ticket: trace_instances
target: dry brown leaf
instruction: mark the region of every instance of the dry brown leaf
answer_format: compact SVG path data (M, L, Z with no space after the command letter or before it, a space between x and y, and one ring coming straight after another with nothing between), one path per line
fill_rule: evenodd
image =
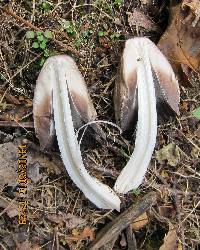
M8 143L2 144L0 144L0 192L2 191L5 185L11 186L15 187L17 184L17 176L18 178L17 169L17 162L18 158L17 151L18 150L16 146L13 143L9 142Z
M1 196L0 199L0 208L6 209L4 210L10 218L12 218L18 215L18 207L16 203L16 201L14 201L8 202L5 198L4 200Z
M80 217L74 215L69 213L68 214L62 213L58 215L56 214L48 214L47 216L48 220L49 220L55 223L60 224L64 222L66 224L66 228L70 229L77 228L83 226L83 225L85 222L85 220Z
M141 27L149 31L158 31L159 29L157 25L152 21L150 17L147 16L142 12L138 10L134 9L132 13L128 13L128 22L131 27L134 26Z
M176 166L180 161L180 151L179 147L175 144L173 143L171 143L163 147L158 151L156 151L155 155L157 160L160 164L164 164L163 163L166 159L168 163L171 166Z
M196 9L194 11L197 1L195 0L191 0L190 3L185 0L182 4L178 4L174 6L171 6L170 13L170 18L168 27L158 43L158 46L161 50L167 57L172 65L174 70L179 76L182 84L187 85L188 83L188 78L187 76L191 70L196 72L200 72L200 21L197 20ZM187 6L189 10L187 11L181 7ZM199 10L199 6L197 9Z
M195 134L199 139L200 137L200 124L198 128L195 132Z
M28 241L24 241L26 242L19 243L17 244L17 248L15 249L20 250L39 250L42 248L38 245L33 245Z
M159 250L177 250L178 246L178 237L176 231L176 230L172 224L169 224L169 230L167 234L166 234L164 238L164 242L162 246L161 246Z
M144 213L134 220L131 225L133 229L134 230L138 230L144 227L148 222L148 217L146 212Z
M7 143L1 144L0 145L0 192L4 189L5 185L11 186L14 187L17 185L18 171L18 146L16 142L16 145L10 142ZM28 149L27 157L27 161L28 163L27 168L27 172L28 178L32 180L35 183L39 181L43 176L39 171L41 167L45 167L50 172L57 173L55 174L59 174L61 173L63 164L62 161L52 156L52 159L50 159L42 153L30 151Z
M85 227L82 233L81 233L76 236L72 235L73 236L65 236L65 239L69 246L71 246L73 241L74 241L78 244L76 246L78 247L82 241L87 239L88 238L91 240L89 241L93 241L95 237L94 232L94 230L93 229L89 227Z

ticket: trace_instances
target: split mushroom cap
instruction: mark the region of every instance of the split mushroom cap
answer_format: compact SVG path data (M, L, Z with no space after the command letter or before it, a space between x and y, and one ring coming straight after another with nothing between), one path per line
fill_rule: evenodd
M43 146L47 146L45 139L51 138L52 130L51 123L55 122L55 127L58 144L63 162L68 173L72 180L91 202L95 204L97 207L105 209L115 209L120 210L120 200L113 190L89 174L84 166L78 141L74 129L74 121L77 127L82 121L87 122L95 119L96 115L96 112L93 106L84 81L73 59L68 56L55 56L47 60L38 78L34 99L34 115L36 132L40 141ZM48 119L45 118L48 114Z
M121 62L120 74L116 83L114 97L116 119L123 130L129 129L133 123L136 111L138 111L138 117L136 137L134 150L127 164L122 171L116 181L114 188L118 193L126 193L132 189L137 188L142 182L146 172L152 156L156 141L157 129L157 120L156 99L162 100L162 102L170 106L172 110L179 114L178 106L180 97L179 86L172 69L166 58L150 40L146 38L135 38L127 40ZM156 94L160 94L159 98Z

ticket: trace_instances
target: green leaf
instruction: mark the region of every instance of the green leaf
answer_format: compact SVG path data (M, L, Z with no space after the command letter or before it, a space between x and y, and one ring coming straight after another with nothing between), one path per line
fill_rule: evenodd
M44 50L46 48L46 44L47 43L43 42L40 44L40 48Z
M35 35L34 31L27 31L26 34L26 38L28 39L32 39L36 36Z
M41 36L42 34L42 32L41 31L37 31L37 36Z
M42 66L43 66L46 60L43 56L40 60L39 65Z
M38 35L37 38L38 41L42 42L44 40L44 36L42 35Z
M40 47L39 46L38 42L34 42L32 46L34 46L32 47L36 49Z
M44 37L43 38L43 42L46 43L48 42L48 38Z
M44 57L48 58L50 55L50 53L48 49L45 49L44 52Z
M5 80L4 76L0 73L0 80L4 81Z
M132 192L134 195L139 196L140 195L140 191L137 187L136 189L133 189Z
M50 4L46 2L43 2L42 4L42 8L46 11L50 10Z
M200 120L200 107L199 107L192 112L193 116Z
M53 37L52 32L48 30L47 29L44 33L44 36L49 39Z
M103 31L99 31L98 34L98 36L102 37L103 35L104 37L104 32Z

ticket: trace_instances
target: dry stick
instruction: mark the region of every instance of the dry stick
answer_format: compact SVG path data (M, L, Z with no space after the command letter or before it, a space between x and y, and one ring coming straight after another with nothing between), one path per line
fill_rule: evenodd
M137 250L137 245L134 233L133 232L131 225L129 225L126 229L126 234L128 246L128 250Z
M41 31L41 29L37 27L28 21L14 13L13 11L4 7L1 7L0 5L0 10L1 10L8 15L11 16L21 23L22 23L26 26L36 31ZM75 55L80 57L82 56L81 53L67 45L58 40L54 38L51 39L60 46L64 48L69 51Z
M109 242L115 237L119 235L123 230L129 226L131 222L142 214L146 211L153 205L155 204L156 200L156 194L155 192L151 192L143 197L142 201L140 203L131 205L130 207L121 214L115 219L104 227L99 233L97 236L95 241L93 242L89 248L91 250L96 250L103 246Z
M179 224L179 231L181 235L182 250L183 250L187 249L185 247L186 245L185 240L185 236L183 226L181 223L181 217L180 206L177 198L177 194L178 193L172 195L172 201L176 210L176 212L177 216L176 214ZM175 184L173 185L174 187L175 189Z
M109 243L104 246L99 249L101 250L113 250L113 248L118 237L119 236L115 236Z
M32 122L20 122L18 123L14 121L0 121L0 127L15 127L30 128L34 128L34 123Z

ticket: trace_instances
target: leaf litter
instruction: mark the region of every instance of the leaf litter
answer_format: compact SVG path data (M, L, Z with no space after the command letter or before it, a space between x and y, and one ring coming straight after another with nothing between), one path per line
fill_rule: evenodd
M159 126L159 130L162 137L162 145L158 145L158 150L172 143L182 150L187 156L175 159L173 150L168 150L167 154L160 161L153 157L152 164L144 183L141 185L138 197L131 193L124 197L124 209L127 204L134 203L144 194L156 189L160 196L154 208L159 212L159 207L165 207L165 212L161 212L161 217L149 214L147 224L134 233L137 241L138 247L143 246L152 249L152 245L156 242L153 249L159 249L164 241L164 237L168 237L168 242L175 242L167 227L163 221L166 217L173 220L173 225L176 229L180 225L176 216L180 216L183 222L183 231L177 231L177 235L184 246L189 246L192 250L199 246L198 240L200 228L197 219L199 215L199 158L192 158L191 153L199 144L199 124L197 120L191 122L192 111L200 105L199 94L200 84L197 75L191 81L194 89L181 88L181 100L187 102L187 109L181 109L181 117L168 120L168 122ZM71 5L61 0L60 5L56 6L53 13L49 14L41 10L37 3L33 19L37 20L36 24L46 30L57 30L56 39L62 41L64 36L60 33L58 21L62 18L71 20L75 23L87 22L93 30L101 31L105 29L103 23L107 25L106 29L113 30L123 35L119 40L111 40L108 32L104 38L104 44L99 43L98 35L94 32L88 41L76 47L76 37L65 36L67 43L79 50L84 57L76 58L81 70L84 74L98 114L103 119L109 119L114 122L113 113L113 107L109 103L112 98L113 83L109 81L116 75L119 59L119 53L122 49L125 40L131 36L144 35L155 41L159 41L159 35L154 28L150 29L148 25L149 18L153 23L149 25L162 27L161 31L164 32L162 19L167 22L166 10L170 7L163 3L162 7L157 1L133 1L128 4L124 1L123 8L111 7L111 13L108 5L91 6L89 12L86 7L75 8L71 15L70 11ZM118 215L116 212L106 212L99 210L92 206L72 183L65 173L60 159L55 152L48 155L34 152L34 159L30 160L30 165L36 166L32 174L32 189L29 195L29 241L23 245L26 247L39 249L43 246L50 250L55 245L61 249L80 249L86 248L95 237L94 233ZM4 76L4 80L0 79L2 93L3 95L9 83L5 79L10 79L9 84L10 88L5 97L5 110L1 109L1 120L6 119L7 110L13 115L12 110L15 106L19 106L15 113L21 112L19 120L31 112L31 102L26 102L27 97L32 100L34 85L38 75L37 52L26 43L22 38L30 28L2 12L0 26L2 31L0 37L5 46L1 47L0 73ZM180 28L179 34L175 28L175 15L173 15L165 34L161 45L165 47L174 44L172 52L175 58L170 57L170 48L165 49L168 58L181 75L186 74L186 81L190 75L191 68L198 72L198 38L199 32L198 9L196 9L195 1L182 1L178 11L174 12L181 21L176 27ZM13 249L17 246L22 250L22 243L26 238L27 229L23 227L23 238L18 236L15 196L16 174L16 163L13 159L10 165L2 162L14 176L8 176L2 168L1 189L1 230L0 241L3 246ZM83 157L91 173L111 185L117 177L111 171L118 172L125 163L125 160L102 145L98 149L95 143L93 147L83 146ZM70 214L84 221L83 226L67 229L61 219L61 224L48 220L47 215L64 215ZM13 3L13 11L18 16L30 17L28 13L32 13L32 7L18 3ZM132 25L132 32L126 18L128 13L134 13L135 9L144 15L138 22L143 22L142 26ZM15 135L16 130L5 127L2 131L1 141L11 141ZM9 150L13 151L18 147L1 143L1 148L6 155L6 160L12 159L15 154L9 156ZM146 5L155 7L158 11L156 17L150 12L142 12ZM54 52L67 52L52 42L48 48ZM108 58L106 64L99 68L97 66L104 57ZM28 129L29 133L25 136L36 142L32 135L32 130ZM114 129L106 128L108 133L117 136ZM182 44L183 53L177 47L177 40ZM110 171L97 171L98 166ZM178 204L179 212L174 205L174 199ZM183 54L187 55L192 63L188 62ZM112 23L110 16L119 21ZM24 120L31 121L31 115ZM9 236L13 233L16 240ZM172 152L172 164L169 160ZM193 33L197 40L193 41ZM182 17L183 11L187 18ZM168 31L175 37L170 37ZM21 110L18 101L22 104ZM9 214L9 204L13 204L10 208ZM12 57L15 50L16 56ZM21 134L26 134L23 129ZM185 81L179 81L182 85ZM132 143L132 138L128 140ZM28 154L32 154L31 149ZM94 21L93 16L97 17ZM187 126L183 127L184 122Z

